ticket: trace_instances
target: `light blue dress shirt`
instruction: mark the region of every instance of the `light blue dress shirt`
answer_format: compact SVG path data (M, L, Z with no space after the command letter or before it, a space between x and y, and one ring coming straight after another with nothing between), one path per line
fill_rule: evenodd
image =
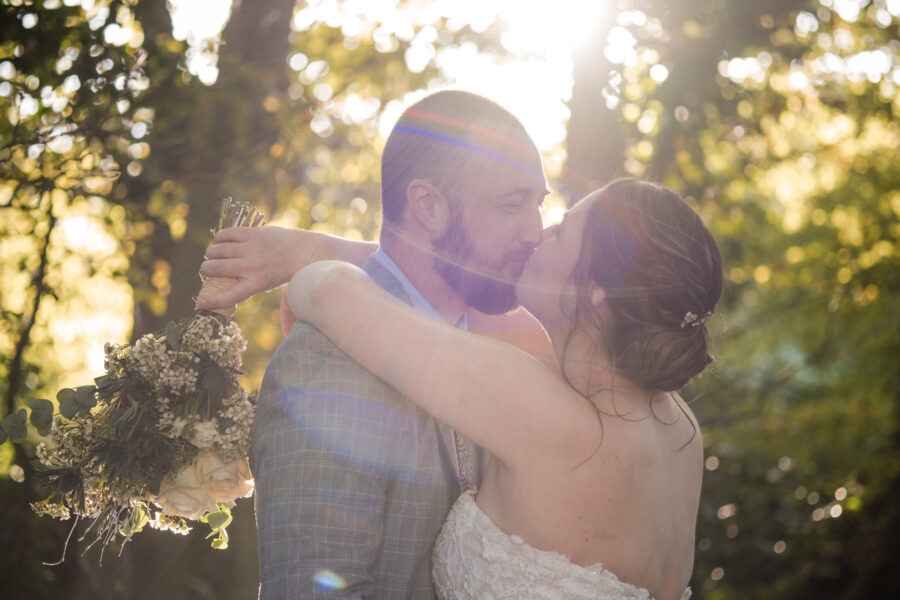
M430 317L443 322L443 318L433 306L415 287L406 276L399 266L393 260L382 247L379 247L371 258L375 260L392 274L397 279L408 296L414 308L423 314ZM464 312L454 326L463 330L467 330L467 314Z

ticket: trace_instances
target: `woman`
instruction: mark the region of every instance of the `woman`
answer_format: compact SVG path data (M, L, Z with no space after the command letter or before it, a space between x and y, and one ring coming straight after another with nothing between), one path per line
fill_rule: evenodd
M722 265L717 245L696 214L673 191L648 183L622 179L590 195L573 207L560 225L549 228L516 287L519 300L543 325L552 341L561 377L532 356L510 345L463 332L423 316L383 292L359 268L337 261L318 262L298 272L289 283L289 304L297 318L311 322L352 358L490 453L477 494L463 494L451 512L435 547L434 576L439 595L448 598L688 598L703 463L701 434L693 414L676 392L710 363L706 322L721 295Z

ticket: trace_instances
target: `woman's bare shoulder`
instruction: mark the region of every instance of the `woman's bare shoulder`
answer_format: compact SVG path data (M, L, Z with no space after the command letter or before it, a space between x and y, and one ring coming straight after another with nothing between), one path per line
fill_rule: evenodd
M523 308L520 307L510 312L499 315L490 315L471 309L467 313L469 328L471 332L493 338L517 347L538 359L549 369L555 373L559 374L559 365L549 337L546 332L536 318Z

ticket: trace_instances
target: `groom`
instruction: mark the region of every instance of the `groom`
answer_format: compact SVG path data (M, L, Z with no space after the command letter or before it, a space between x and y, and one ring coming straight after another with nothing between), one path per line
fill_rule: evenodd
M251 467L256 480L262 599L313 598L434 598L430 569L432 546L450 507L463 488L477 484L477 467L469 444L351 360L311 325L298 322L274 354L262 384L251 452ZM477 95L459 91L439 91L408 107L390 134L382 158L383 223L379 248L363 267L382 288L421 312L465 329L469 307L494 315L515 308L514 283L543 235L539 207L547 192L539 153L520 122L502 107ZM391 339L384 339L385 352L390 353Z

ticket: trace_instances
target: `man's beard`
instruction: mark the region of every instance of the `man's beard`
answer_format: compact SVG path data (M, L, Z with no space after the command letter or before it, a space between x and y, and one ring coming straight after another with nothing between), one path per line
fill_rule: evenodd
M475 255L475 250L470 241L459 212L451 216L451 222L446 235L434 243L434 248L440 252L433 259L434 269L463 300L467 306L488 314L501 314L509 311L518 306L516 296L515 281L510 281L500 273L502 264L488 266L487 261ZM496 271L495 275L489 272Z

